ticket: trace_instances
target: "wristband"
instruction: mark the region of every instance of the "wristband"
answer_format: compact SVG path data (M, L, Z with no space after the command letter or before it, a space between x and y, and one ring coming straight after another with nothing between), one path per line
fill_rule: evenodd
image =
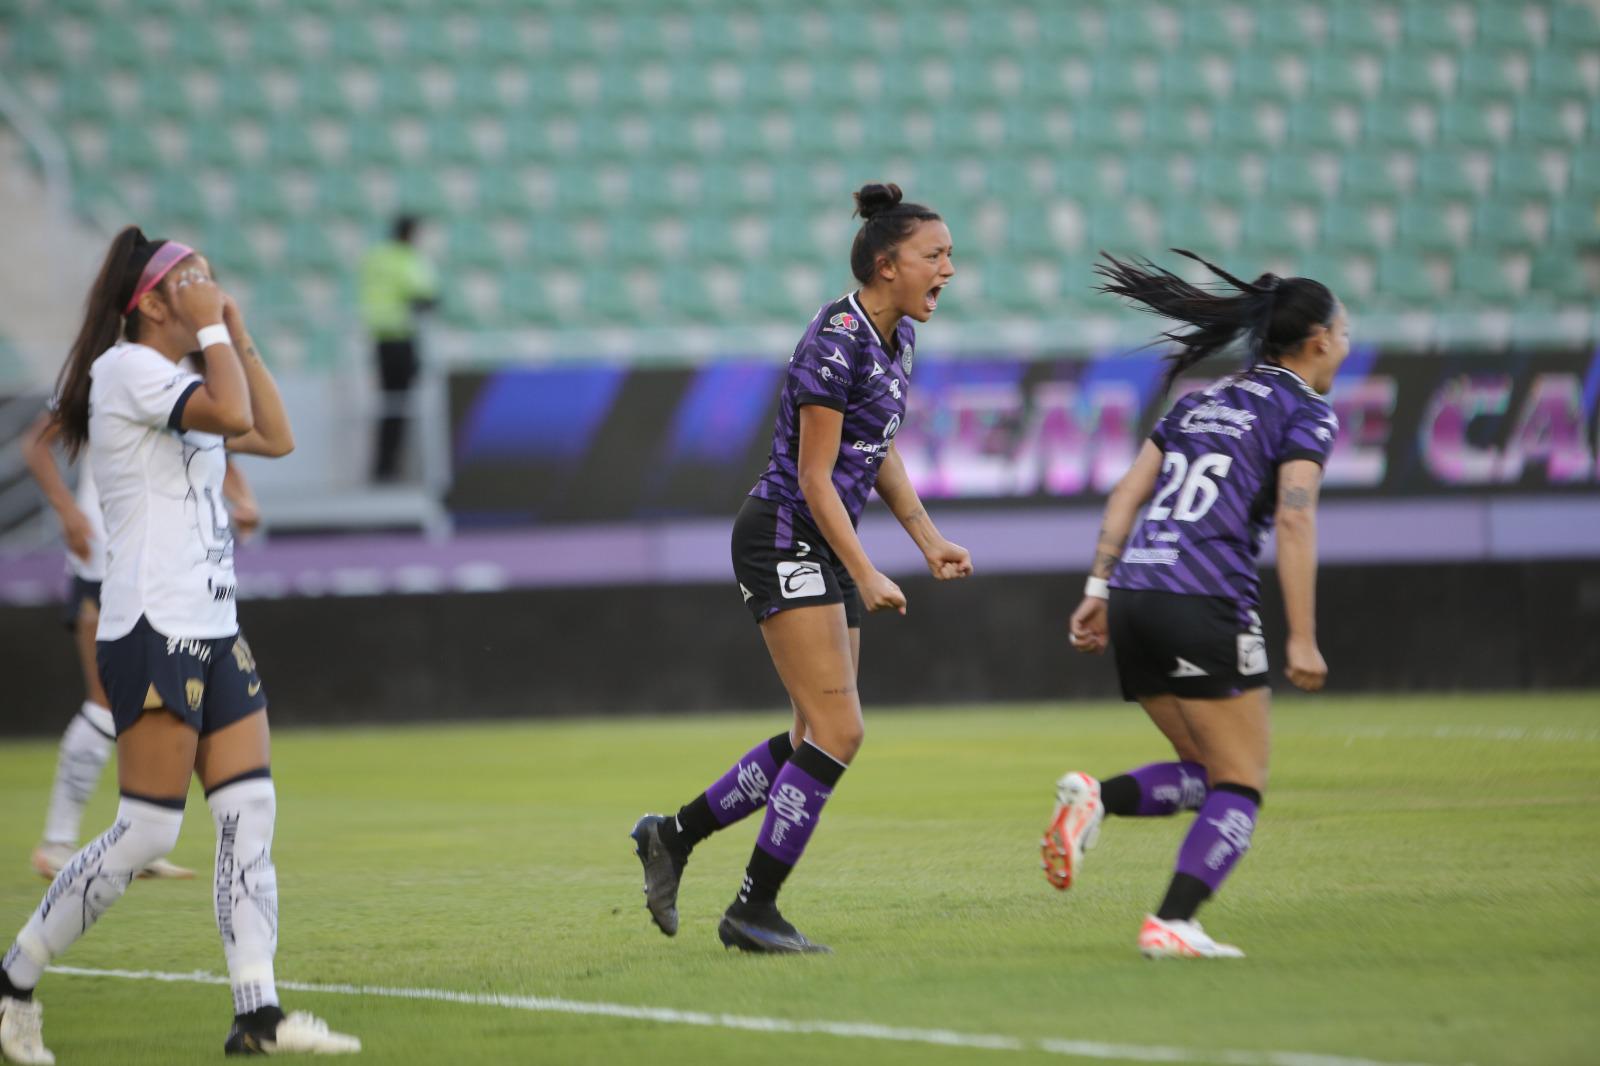
M197 337L201 351L213 345L222 344L232 345L232 338L227 326L219 323L199 329Z
M1085 597L1099 598L1105 600L1109 599L1109 585L1107 579L1090 576L1085 583L1084 593Z

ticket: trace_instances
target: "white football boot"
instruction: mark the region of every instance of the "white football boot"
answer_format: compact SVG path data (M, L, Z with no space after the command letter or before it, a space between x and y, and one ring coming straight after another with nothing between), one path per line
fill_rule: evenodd
M1057 803L1051 821L1041 842L1042 864L1047 880L1060 891L1070 888L1077 878L1084 861L1084 853L1095 846L1105 813L1098 780L1083 772L1069 772L1057 782Z
M245 1019L237 1020L225 1044L225 1053L229 1055L306 1053L323 1054L343 1054L360 1052L362 1044L357 1037L331 1031L326 1022L304 1011L296 1011L285 1015L276 1008L264 1008ZM270 1017L262 1017L270 1011Z
M44 1046L42 1039L42 1005L35 1000L20 1000L9 997L0 997L0 1053L7 1062L29 1066L53 1066L55 1058L52 1052Z
M1147 958L1243 958L1245 953L1236 946L1217 942L1203 930L1198 922L1179 920L1164 921L1152 915L1147 917L1138 937L1139 950Z
M31 867L41 876L52 881L79 849L74 845L46 841L39 844L31 855ZM196 873L191 869L182 867L163 859L157 859L146 866L136 875L140 879L193 879Z

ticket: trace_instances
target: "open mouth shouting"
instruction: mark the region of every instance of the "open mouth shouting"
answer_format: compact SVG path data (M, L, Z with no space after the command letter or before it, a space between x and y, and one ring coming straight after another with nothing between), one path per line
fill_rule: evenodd
M924 297L924 309L930 315L937 309L938 303L942 290L948 282L942 282L928 290Z

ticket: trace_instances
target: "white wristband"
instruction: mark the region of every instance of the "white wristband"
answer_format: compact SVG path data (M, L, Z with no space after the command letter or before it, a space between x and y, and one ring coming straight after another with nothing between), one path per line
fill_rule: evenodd
M1109 585L1107 579L1090 576L1086 581L1084 592L1085 597L1109 599Z
M197 336L199 345L202 351L214 345L221 344L232 345L231 335L226 325L218 323L199 329Z

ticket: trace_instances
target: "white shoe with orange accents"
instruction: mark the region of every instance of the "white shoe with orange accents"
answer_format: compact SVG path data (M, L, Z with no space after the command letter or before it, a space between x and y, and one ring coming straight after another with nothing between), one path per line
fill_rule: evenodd
M1060 891L1070 888L1077 878L1084 861L1084 852L1095 846L1105 813L1098 780L1083 772L1069 772L1057 782L1057 804L1050 823L1041 842L1042 864L1048 882Z
M1164 920L1149 914L1140 932L1138 942L1140 952L1147 958L1243 958L1245 953L1236 946L1217 942L1203 930L1199 923L1191 920Z

